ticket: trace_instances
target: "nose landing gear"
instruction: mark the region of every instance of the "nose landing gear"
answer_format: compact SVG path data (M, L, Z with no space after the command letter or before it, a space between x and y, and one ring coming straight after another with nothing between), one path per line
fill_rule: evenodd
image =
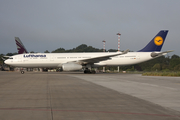
M24 71L22 67L20 70L21 74L24 74Z

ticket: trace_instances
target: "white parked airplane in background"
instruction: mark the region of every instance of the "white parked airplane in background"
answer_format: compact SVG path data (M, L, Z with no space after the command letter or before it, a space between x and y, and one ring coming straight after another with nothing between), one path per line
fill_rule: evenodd
M5 64L7 64L11 66L20 67L29 67L34 68L32 67L47 68L62 68L63 71L67 71L80 70L85 67L84 73L95 73L95 71L91 71L91 68L94 68L102 66L120 66L136 64L156 58L166 54L173 51L170 51L160 52L165 40L168 30L162 30L142 49L137 52L129 52L129 50L127 50L123 52L98 52L78 53L32 53L20 54L9 57L9 59L5 60ZM19 46L20 48L25 46ZM22 73L24 73L23 70Z
M20 37L15 37L15 41L17 46L18 54L21 54L28 53L28 52L23 44L19 38Z
M17 45L18 54L28 53L25 47L19 38L20 37L15 37L16 47ZM5 60L7 60L4 58L8 58L12 56L3 56L2 59Z

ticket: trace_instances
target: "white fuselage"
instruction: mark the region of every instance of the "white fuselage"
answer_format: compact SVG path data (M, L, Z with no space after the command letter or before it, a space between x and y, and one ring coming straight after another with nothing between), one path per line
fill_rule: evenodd
M71 62L75 62L80 61L86 59L94 58L99 56L103 56L108 55L115 54L118 52L95 52L93 53L37 53L21 54L12 56L12 57L5 61L5 63L12 66L21 67L53 67L51 68L57 67L61 67L62 65L63 64ZM93 64L92 67L105 66L117 66L130 65L140 63L154 58L150 56L152 52L128 52L127 54L115 56L116 57L111 57L111 59L98 62Z

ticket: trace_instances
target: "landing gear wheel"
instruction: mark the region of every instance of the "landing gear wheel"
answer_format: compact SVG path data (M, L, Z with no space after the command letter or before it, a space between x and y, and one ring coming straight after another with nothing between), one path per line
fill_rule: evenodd
M85 69L84 72L86 74L90 73L92 72L88 69Z
M24 71L21 71L21 74L24 74Z
M84 70L84 73L87 74L95 74L97 72L95 70L91 70L88 69Z

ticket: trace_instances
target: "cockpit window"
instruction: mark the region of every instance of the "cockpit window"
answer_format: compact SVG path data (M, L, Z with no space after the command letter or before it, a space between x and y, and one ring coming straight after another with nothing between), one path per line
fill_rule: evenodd
M11 59L13 59L13 57L8 58Z

